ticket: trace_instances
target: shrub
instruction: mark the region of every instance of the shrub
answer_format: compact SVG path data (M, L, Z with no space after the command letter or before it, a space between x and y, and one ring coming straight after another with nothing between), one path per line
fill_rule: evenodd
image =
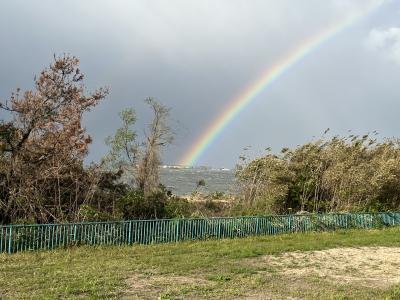
M167 200L165 207L166 215L169 218L179 218L190 217L193 211L193 206L187 199L176 197L171 197L171 198Z
M108 221L116 219L119 219L111 214L104 211L101 211L89 205L84 204L80 206L78 213L78 220L81 221L89 222L100 221Z
M224 198L226 196L224 192L219 191L215 191L211 193L210 192L209 196L211 199L216 200L220 200Z
M165 207L167 196L164 190L155 192L146 197L144 195L143 191L137 189L133 189L118 201L118 208L122 215L124 219L145 219L162 218L166 216Z

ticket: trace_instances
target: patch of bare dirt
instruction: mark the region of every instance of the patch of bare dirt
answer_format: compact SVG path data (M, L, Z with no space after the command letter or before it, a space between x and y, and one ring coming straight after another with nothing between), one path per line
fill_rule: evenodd
M290 252L277 256L270 255L259 258L251 259L251 264L259 266L267 265L276 269L281 274L301 278L312 276L316 276L337 283L342 283L355 284L368 287L386 288L400 283L400 247L363 247L359 248L337 248L319 251L301 252Z
M156 299L160 294L186 286L208 286L214 283L204 279L200 278L193 277L187 276L163 275L139 275L135 274L130 276L126 281L128 288L125 293L125 299Z
M358 248L337 248L319 251L289 252L278 255L270 255L239 260L238 264L242 266L253 266L260 271L253 274L254 278L262 278L266 283L247 291L237 299L257 300L262 299L298 299L307 298L308 294L318 297L321 288L330 290L334 294L338 285L346 286L350 290L356 288L358 292L368 289L374 289L385 290L400 283L400 247L362 247ZM125 299L156 299L162 295L182 295L182 299L204 299L198 289L216 288L219 283L194 276L181 276L169 274L146 273L148 274L134 274L126 281L128 288L125 293ZM217 299L229 299L222 293ZM239 285L247 281L238 281ZM291 291L287 292L290 286Z

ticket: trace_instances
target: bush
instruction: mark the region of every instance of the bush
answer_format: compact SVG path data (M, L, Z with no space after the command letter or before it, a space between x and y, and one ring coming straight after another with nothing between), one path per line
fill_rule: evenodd
M215 202L211 199L207 199L204 204L204 207L208 210L212 211L217 212L221 210L221 207Z
M108 221L116 219L120 219L113 216L112 215L112 214L102 211L99 210L89 205L84 204L86 205L81 205L78 212L78 220L81 221L89 222L100 221Z
M176 197L171 197L171 198L167 200L165 208L167 218L181 218L190 217L193 211L193 205L191 205L187 199Z
M225 198L223 197L226 197L225 193L220 191L215 191L211 193L207 196L210 198L214 200L220 200Z
M145 198L143 191L136 189L130 191L123 197L118 202L118 208L122 215L124 219L146 219L163 218L166 216L165 205L167 200L167 196L164 190L159 191L152 194Z

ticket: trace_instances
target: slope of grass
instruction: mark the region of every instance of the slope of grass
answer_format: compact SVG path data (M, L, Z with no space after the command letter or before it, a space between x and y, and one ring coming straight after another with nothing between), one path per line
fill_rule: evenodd
M0 254L0 299L22 299L117 298L126 297L130 299L221 298L241 298L245 296L260 295L278 299L293 296L309 299L327 298L340 299L380 298L399 299L400 287L395 285L383 288L378 288L334 283L317 276L287 276L277 267L265 263L257 265L257 259L265 255L277 255L291 251L307 251L343 247L381 246L400 247L400 227L376 230L361 230L269 236L230 240L186 242L174 244L142 245L115 247L82 247L43 252L8 254Z

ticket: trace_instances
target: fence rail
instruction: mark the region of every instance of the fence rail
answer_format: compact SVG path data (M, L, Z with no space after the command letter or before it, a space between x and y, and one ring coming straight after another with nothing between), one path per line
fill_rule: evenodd
M136 220L113 222L99 222L56 224L10 225L0 226L0 253L13 253L23 251L30 251L43 250L82 244L91 245L127 245L175 242L189 240L202 240L212 238L216 239L242 237L260 235L272 235L284 233L319 231L356 228L376 228L384 226L391 226L400 225L400 212L392 213L329 214L285 215L227 218Z

